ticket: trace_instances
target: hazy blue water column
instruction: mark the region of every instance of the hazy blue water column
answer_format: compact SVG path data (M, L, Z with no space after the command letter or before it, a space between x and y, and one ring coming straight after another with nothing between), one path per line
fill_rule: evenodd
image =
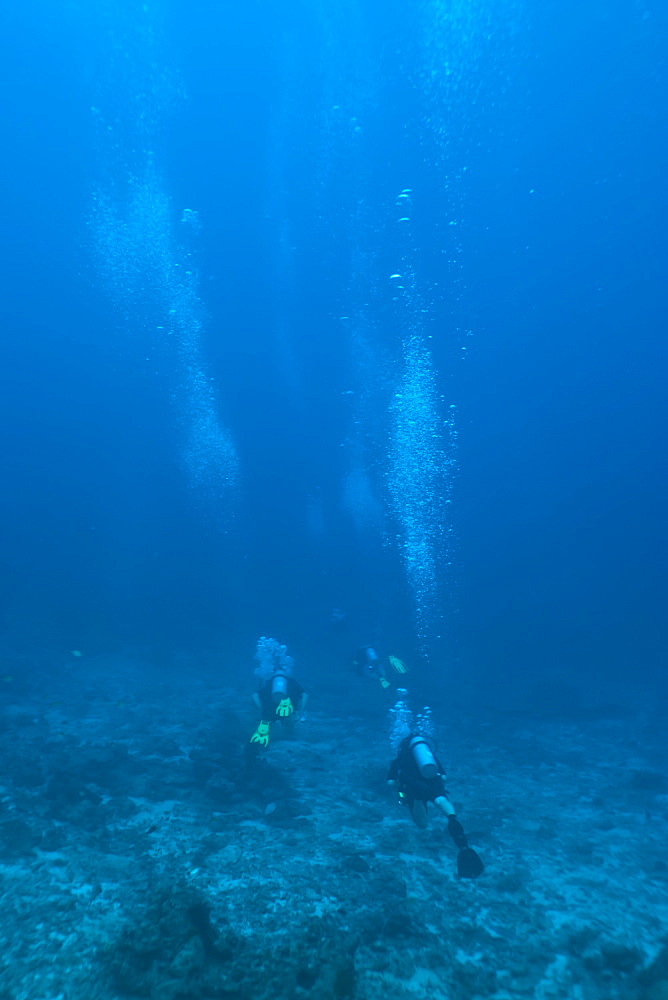
M348 268L348 279L339 289L337 303L341 333L350 359L345 393L348 413L345 437L346 467L341 489L341 505L351 521L360 550L366 553L375 546L386 543L386 519L382 496L384 457L387 431L386 402L389 383L388 365L375 312L378 292L374 261L378 249L372 204L375 198L369 161L374 149L366 133L380 100L381 69L375 47L370 45L365 18L357 0L326 0L317 5L320 29L322 90L319 129L319 189L322 200L318 213L328 221L328 237L336 233L337 267Z

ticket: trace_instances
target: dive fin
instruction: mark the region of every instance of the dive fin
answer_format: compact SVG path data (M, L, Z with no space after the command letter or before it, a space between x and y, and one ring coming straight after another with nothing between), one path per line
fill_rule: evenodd
M459 851L457 862L458 875L463 878L476 878L481 875L484 870L484 865L478 854L471 847L466 847Z

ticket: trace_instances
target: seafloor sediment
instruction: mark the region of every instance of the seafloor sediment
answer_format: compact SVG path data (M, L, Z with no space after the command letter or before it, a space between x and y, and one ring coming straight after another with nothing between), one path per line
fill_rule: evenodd
M0 1000L299 1000L310 996L320 1000L509 1000L666 1000L668 996L668 787L665 780L665 742L649 711L618 718L545 719L456 714L438 734L441 759L448 764L450 791L469 838L487 866L478 882L457 879L455 850L441 817L432 816L428 831L419 832L384 781L390 753L383 718L346 713L315 696L292 738L276 738L270 750L255 760L245 753L254 715L248 698L210 680L156 680L134 663L97 665L81 663L57 678L23 672L5 677L0 695Z

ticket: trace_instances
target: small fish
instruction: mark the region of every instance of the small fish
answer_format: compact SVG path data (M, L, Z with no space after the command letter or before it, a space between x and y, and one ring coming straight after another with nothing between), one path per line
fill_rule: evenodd
M81 657L83 653L79 650L71 650L71 654L75 657Z
M7 683L11 683L13 680L13 676L11 675L4 675L2 679L3 679L3 682Z

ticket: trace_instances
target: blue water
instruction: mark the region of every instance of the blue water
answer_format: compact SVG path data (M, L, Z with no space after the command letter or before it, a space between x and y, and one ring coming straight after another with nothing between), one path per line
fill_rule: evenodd
M668 996L666 637L667 108L668 7L657 0L308 0L207 0L8 0L0 6L1 265L0 270L0 1000L420 1000L660 1000Z
M27 3L2 14L3 247L2 252L2 628L10 646L42 638L55 649L95 652L128 646L187 649L195 658L218 647L251 653L258 635L275 635L308 657L325 649L333 662L367 640L393 646L411 659L425 689L511 704L586 696L607 703L613 690L655 691L665 683L665 478L666 264L665 9L658 3L529 4L504 1L273 5L259 1L218 10L211 3ZM331 647L331 608L347 612L349 631Z

